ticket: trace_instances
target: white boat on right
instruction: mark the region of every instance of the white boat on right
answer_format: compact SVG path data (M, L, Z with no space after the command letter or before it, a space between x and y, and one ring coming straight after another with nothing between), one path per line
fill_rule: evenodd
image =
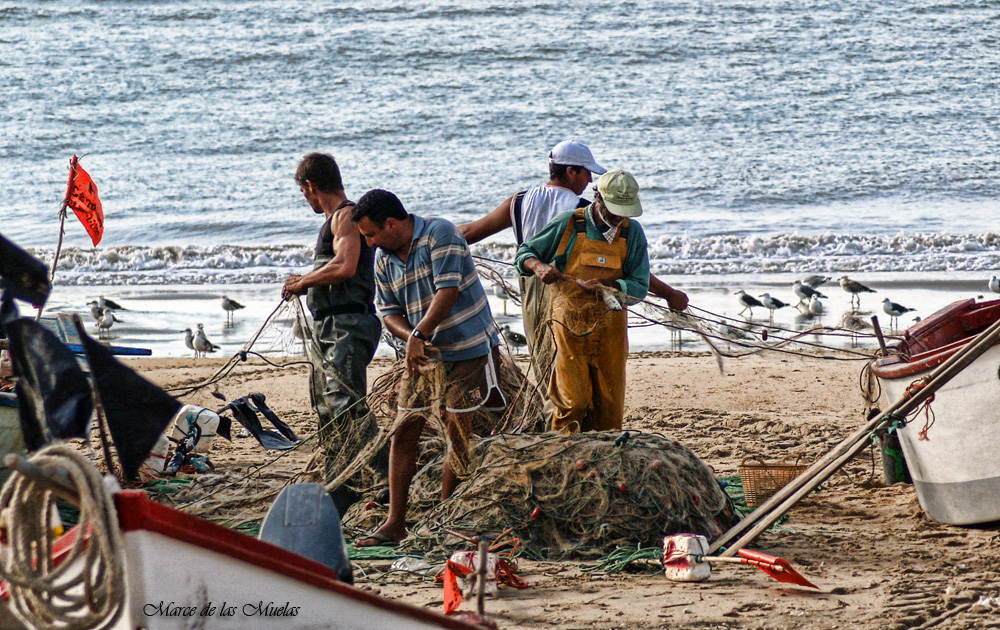
M1000 520L1000 370L1000 345L994 345L933 394L928 413L922 409L898 430L899 440L921 508L934 520L947 524L970 525ZM977 335L1000 319L1000 300L977 302L974 298L953 303L904 331L900 343L889 348L890 355L873 360L872 369L881 387L882 401L886 406L902 398L910 386L916 387L939 365L971 342Z

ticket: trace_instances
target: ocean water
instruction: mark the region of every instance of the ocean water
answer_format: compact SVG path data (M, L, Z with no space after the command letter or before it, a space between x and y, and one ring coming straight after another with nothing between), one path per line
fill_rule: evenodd
M71 215L50 310L81 310L98 294L131 302L132 321L117 329L115 343L150 346L158 356L187 353L175 331L201 321L229 349L245 340L275 307L282 278L309 267L318 222L291 179L299 157L312 150L331 152L339 161L350 196L379 186L396 192L411 211L464 222L485 214L512 193L546 179L546 153L554 143L572 136L589 144L600 164L632 171L641 185L652 269L709 312L736 316L735 289L792 300L791 281L807 273L848 274L879 291L861 304L874 313L885 295L926 315L953 300L988 293L986 282L1000 268L998 107L1000 8L995 2L732 1L534 2L344 2L327 5L303 2L164 1L0 2L0 232L50 262L70 155L77 154L99 187L107 221L104 241L95 249ZM507 232L473 248L509 277L513 237ZM222 327L221 293L248 303L234 327ZM836 324L850 297L829 284L826 324ZM644 331L633 338L633 347L664 347L666 333ZM810 325L789 309L776 312L775 321L790 328Z

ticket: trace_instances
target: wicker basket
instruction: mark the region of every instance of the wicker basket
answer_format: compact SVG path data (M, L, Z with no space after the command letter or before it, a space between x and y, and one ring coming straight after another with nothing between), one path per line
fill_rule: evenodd
M745 459L738 467L738 473L741 479L745 501L747 507L756 507L762 503L806 470L807 466L798 463L798 459L793 463L786 462L770 463L757 459L754 464Z

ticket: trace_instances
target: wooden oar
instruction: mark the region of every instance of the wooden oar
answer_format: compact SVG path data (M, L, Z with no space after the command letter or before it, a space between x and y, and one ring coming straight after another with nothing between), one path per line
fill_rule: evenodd
M713 543L707 552L714 553L723 547L729 547L719 556L730 557L736 554L739 548L751 542L803 497L811 492L865 447L867 436L873 431L890 422L893 417L906 416L937 390L995 344L1000 338L1000 319L962 349L951 356L934 371L926 385L909 398L904 397L895 403L885 412L848 437L794 480L776 493ZM735 544L728 544L743 533Z

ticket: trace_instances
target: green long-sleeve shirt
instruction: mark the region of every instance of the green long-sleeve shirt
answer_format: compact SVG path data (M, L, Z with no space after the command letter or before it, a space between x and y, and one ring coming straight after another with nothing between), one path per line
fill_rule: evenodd
M521 275L532 275L523 266L524 261L532 257L554 266L561 272L565 271L566 259L575 244L577 234L575 230L571 230L565 255L557 258L556 253L567 223L573 219L575 211L567 211L557 215L540 231L533 237L519 246L515 258L515 265ZM646 237L643 229L637 221L630 219L626 235L626 254L623 266L623 278L617 281L620 290L635 299L644 299L647 293L649 282L649 266ZM604 237L590 219L589 212L584 211L586 226L585 237L589 239L603 241Z

